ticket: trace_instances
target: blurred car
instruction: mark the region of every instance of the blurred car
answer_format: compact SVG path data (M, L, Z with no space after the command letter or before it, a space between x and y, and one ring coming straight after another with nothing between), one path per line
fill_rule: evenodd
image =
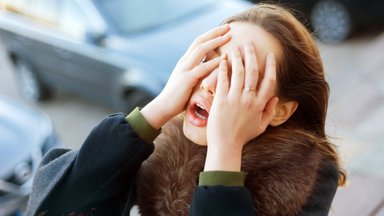
M49 98L52 89L58 89L85 96L113 107L121 111L129 111L134 107L143 105L159 93L165 84L177 61L186 50L195 37L210 29L219 25L223 19L252 5L250 2L239 0L201 0L197 1L185 0L63 0L0 0L1 9L0 18L0 36L11 60L15 66L20 88L25 97L37 101Z
M25 207L31 188L32 177L43 155L52 148L64 146L59 141L53 131L51 122L48 116L40 111L15 100L4 96L0 96L0 216L17 215L21 215L23 206Z
M372 27L384 29L384 0L272 0L272 2L277 2L281 4L286 5L301 12L305 16L299 17L306 25L307 19L309 22L309 28L314 31L315 36L321 41L331 43L338 43L343 41L356 32L360 30L365 30ZM253 0L253 2L259 2L259 0Z

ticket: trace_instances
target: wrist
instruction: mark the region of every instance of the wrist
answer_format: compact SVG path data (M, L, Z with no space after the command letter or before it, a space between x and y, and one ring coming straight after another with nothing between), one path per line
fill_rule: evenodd
M213 147L208 144L208 147L204 171L232 171L237 172L241 171L242 148L241 147L229 146L230 145L225 146L225 145L218 146L218 148L214 147Z
M167 113L164 105L160 103L158 99L156 98L153 100L145 106L140 111L149 124L154 128L158 130L159 129L168 121L173 117L171 114Z

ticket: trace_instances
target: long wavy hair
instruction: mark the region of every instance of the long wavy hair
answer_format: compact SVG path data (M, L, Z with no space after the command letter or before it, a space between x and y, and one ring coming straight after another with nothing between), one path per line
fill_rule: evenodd
M299 105L297 109L291 117L283 124L275 128L268 128L264 134L260 136L265 141L269 137L276 141L276 139L287 145L297 143L294 136L303 136L307 142L301 145L315 145L320 151L323 156L333 161L339 169L339 185L344 185L346 180L346 173L340 166L339 157L334 145L328 139L325 132L325 124L328 104L329 92L329 87L324 75L324 70L320 54L314 38L304 25L297 20L291 12L281 6L268 4L257 4L256 6L239 14L233 16L226 19L223 23L240 22L246 22L254 24L261 27L275 37L280 43L283 50L283 54L277 65L277 70L278 96L281 101L297 101Z

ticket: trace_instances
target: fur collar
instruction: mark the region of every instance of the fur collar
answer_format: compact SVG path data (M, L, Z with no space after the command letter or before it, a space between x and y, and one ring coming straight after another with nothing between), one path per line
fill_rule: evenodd
M248 173L244 184L252 193L257 215L296 215L304 204L313 190L322 157L315 145L306 145L302 143L310 143L308 139L300 137L300 133L284 133L280 133L269 136L261 136L244 147L242 162L242 170ZM189 209L193 193L198 184L198 176L204 167L206 152L206 147L194 144L183 135L181 119L176 118L163 127L162 133L155 141L155 151L142 165L139 171L137 186L137 202L141 215L189 215ZM288 139L295 140L288 145L284 141Z

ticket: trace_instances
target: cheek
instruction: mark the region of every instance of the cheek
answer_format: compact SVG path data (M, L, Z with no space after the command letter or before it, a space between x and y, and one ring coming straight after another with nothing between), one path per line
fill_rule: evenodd
M183 132L186 138L198 145L206 146L207 145L206 136L206 127L200 128L194 126L189 123L187 119L184 119L183 126Z

